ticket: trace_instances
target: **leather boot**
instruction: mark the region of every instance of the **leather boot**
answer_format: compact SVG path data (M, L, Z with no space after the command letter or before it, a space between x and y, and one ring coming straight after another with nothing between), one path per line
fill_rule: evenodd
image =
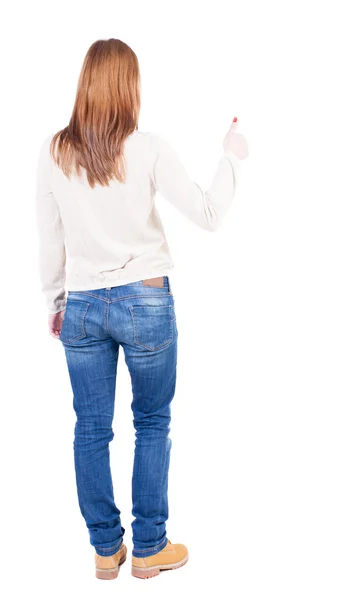
M126 560L127 549L124 543L122 543L121 547L115 554L108 556L102 556L95 553L96 577L100 579L105 579L107 580L116 578L118 576L119 568Z
M182 544L172 544L169 540L165 548L153 555L146 557L140 558L132 556L132 567L131 572L133 576L140 578L146 578L153 577L159 574L161 570L175 569L184 565L187 561L189 556L187 547Z

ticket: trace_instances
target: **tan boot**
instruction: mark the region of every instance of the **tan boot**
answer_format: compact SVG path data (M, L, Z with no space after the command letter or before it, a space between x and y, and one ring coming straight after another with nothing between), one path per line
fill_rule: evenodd
M121 547L115 554L108 556L101 556L95 553L96 577L100 579L105 579L107 580L116 578L118 576L119 568L125 561L127 553L127 548L123 542Z
M155 576L159 574L161 570L175 569L184 565L187 561L189 556L187 547L182 544L172 544L169 540L165 548L153 555L142 558L132 556L132 575L141 578L147 578Z

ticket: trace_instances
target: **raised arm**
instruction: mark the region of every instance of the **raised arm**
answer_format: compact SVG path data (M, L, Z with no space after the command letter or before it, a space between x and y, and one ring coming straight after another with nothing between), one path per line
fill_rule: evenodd
M209 189L205 190L191 178L178 155L168 140L162 136L154 135L156 155L153 170L153 182L159 193L179 210L184 215L200 227L209 231L216 231L229 209L237 189L241 157L246 158L246 152L238 153L235 146L224 143L224 152L219 161ZM234 124L227 134L232 134L224 139L233 143L233 134L237 136L241 134L234 134Z

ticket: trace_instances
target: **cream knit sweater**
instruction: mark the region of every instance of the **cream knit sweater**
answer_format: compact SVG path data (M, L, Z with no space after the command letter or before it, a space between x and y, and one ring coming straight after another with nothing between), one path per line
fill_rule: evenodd
M66 290L77 291L117 286L148 278L169 274L174 265L167 242L162 223L155 204L155 196L157 191L189 219L200 227L209 231L216 231L227 212L236 193L241 160L231 151L225 151L220 159L210 187L206 191L193 181L167 138L154 133L136 130L125 140L125 151L127 163L127 178L125 184L112 179L109 187L97 185L91 190L84 170L81 177L73 175L70 182L50 158L49 147L53 134L47 136L41 146L38 158L36 192L36 214L39 243L38 249L41 290L44 295L48 312L53 314L66 308Z

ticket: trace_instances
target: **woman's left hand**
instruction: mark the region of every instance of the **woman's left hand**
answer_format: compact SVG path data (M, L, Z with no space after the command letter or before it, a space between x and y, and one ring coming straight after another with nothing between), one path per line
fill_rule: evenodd
M50 335L58 339L59 338L62 326L63 319L64 317L65 309L55 314L49 314L48 317L48 321L49 331Z

